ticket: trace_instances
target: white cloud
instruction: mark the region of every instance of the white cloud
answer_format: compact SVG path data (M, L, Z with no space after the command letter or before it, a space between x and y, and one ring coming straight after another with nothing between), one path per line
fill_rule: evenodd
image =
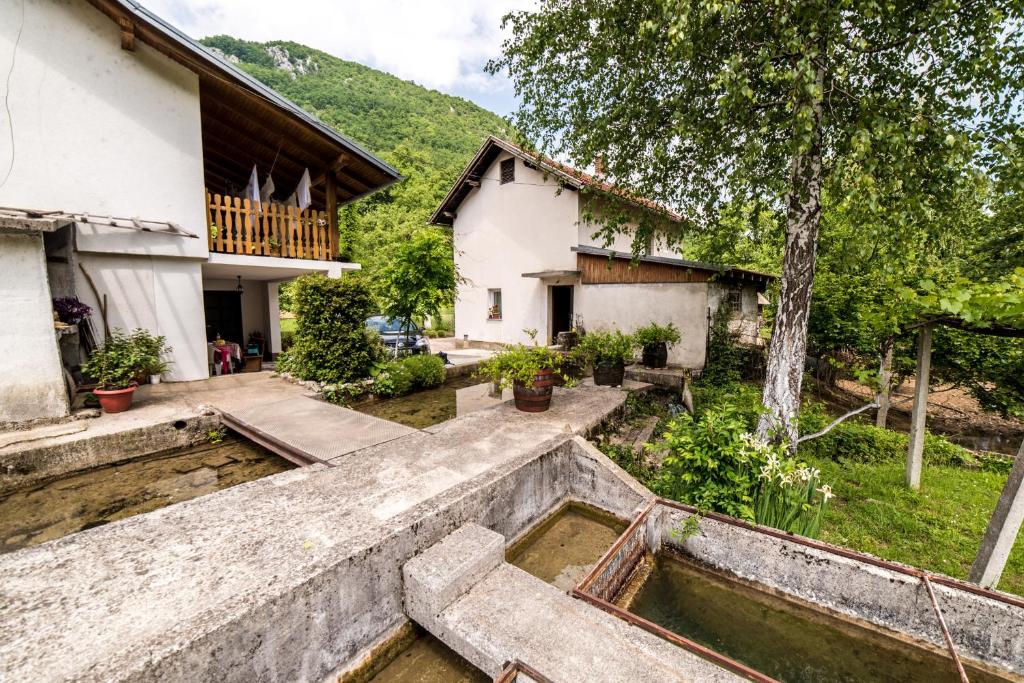
M275 0L142 0L146 7L195 38L222 33L249 40L290 40L302 43L342 58L363 63L431 88L468 95L475 92L492 96L511 89L505 78L490 76L482 71L487 60L498 55L504 36L500 27L502 16L508 12L533 6L535 0L372 0L368 2L333 2L329 0L295 0L285 3Z

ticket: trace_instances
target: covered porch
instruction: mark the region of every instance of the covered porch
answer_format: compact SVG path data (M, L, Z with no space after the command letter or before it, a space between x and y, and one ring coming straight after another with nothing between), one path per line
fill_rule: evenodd
M202 264L202 286L206 333L205 343L209 344L219 337L229 343L237 344L244 351L250 339L262 337L262 358L264 362L272 361L282 350L281 338L279 289L282 284L309 273L320 273L333 278L339 277L345 272L359 270L359 264L303 258L211 253L208 261ZM211 367L211 374L219 374L220 368Z

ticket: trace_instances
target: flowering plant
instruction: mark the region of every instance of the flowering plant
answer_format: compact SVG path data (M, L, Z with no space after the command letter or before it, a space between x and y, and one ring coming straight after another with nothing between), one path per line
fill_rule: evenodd
M780 456L777 448L760 442L750 434L745 434L741 436L746 447L761 455L765 464L760 467L758 476L759 484L754 497L755 523L813 538L817 536L824 513L830 500L834 495L829 484L820 484L820 471L792 458Z
M91 307L81 302L75 297L59 297L53 299L53 307L56 312L60 321L66 324L76 324L85 318L90 316L92 311Z

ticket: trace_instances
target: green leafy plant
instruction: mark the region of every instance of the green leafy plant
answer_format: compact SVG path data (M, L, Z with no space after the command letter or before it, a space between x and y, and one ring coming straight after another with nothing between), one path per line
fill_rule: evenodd
M685 413L670 421L663 436L663 445L669 449L654 485L655 492L706 511L716 511L754 522L754 495L759 483L757 475L760 467L766 463L766 454L749 446L747 440L749 435L747 421L737 408L726 406L719 409L706 411L698 420Z
M498 384L503 388L509 388L515 385L532 388L537 373L543 370L559 371L564 363L564 356L553 350L542 346L517 344L506 346L492 357L482 362L476 372L476 376ZM570 377L563 375L563 379L568 383L573 382Z
M651 323L635 330L633 334L637 345L642 347L653 344L664 343L669 347L681 341L681 334L674 324L670 322L666 325L662 326L653 321Z
M226 436L227 432L226 428L220 427L221 428L212 429L207 432L207 441L212 444L219 444L223 442Z
M411 392L413 388L413 377L407 366L400 360L395 360L377 363L370 373L373 378L372 391L379 397L388 398L402 396Z
M830 485L820 483L820 471L784 455L785 449L778 446L770 446L757 441L749 434L745 440L747 447L759 453L765 461L758 474L759 484L754 497L755 523L814 538L818 537L822 519L830 500L834 496Z
M413 355L405 358L401 361L411 375L414 388L419 389L433 388L439 386L444 382L445 376L444 362L439 357L431 355Z
M579 343L569 355L575 360L596 365L627 363L632 361L637 346L637 342L634 336L620 331L595 330L589 332L581 338Z
M309 274L297 278L291 285L293 308L296 315L296 329L291 347L279 357L279 364L282 369L302 379L331 383L343 383L365 378L376 361L383 356L383 349L377 334L366 329L365 322L372 312L374 304L369 291L362 278L350 274L338 279L329 278L321 274Z
M95 349L89 358L82 366L82 373L95 381L99 390L115 390L126 389L134 384L136 376L146 368L151 359L140 351L132 336L115 329L103 345Z
M155 335L140 327L130 334L130 341L139 356L140 364L140 371L147 375L161 375L169 369L169 363L165 358L173 349L166 344L166 337Z

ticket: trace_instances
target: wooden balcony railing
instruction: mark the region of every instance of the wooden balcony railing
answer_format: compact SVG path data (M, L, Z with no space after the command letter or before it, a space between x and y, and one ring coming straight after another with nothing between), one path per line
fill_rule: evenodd
M249 199L207 193L210 251L221 253L321 260L333 260L336 253L336 242L325 212L273 204L254 206Z

